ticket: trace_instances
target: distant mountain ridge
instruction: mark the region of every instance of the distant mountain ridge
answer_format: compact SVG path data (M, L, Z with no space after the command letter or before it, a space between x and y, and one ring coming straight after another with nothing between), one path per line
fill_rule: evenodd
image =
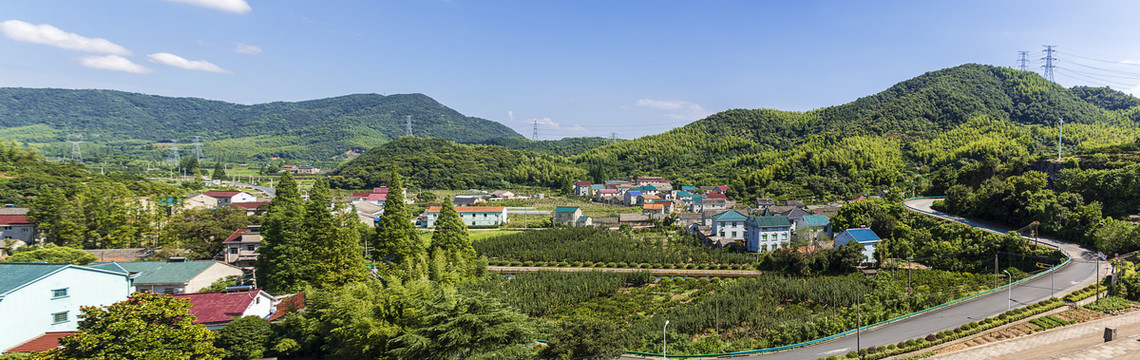
M411 116L414 136L441 138L462 143L477 143L499 138L522 137L517 132L497 122L463 115L423 94L398 94L394 95L358 94L296 102L276 102L248 105L196 98L177 98L109 90L84 90L17 88L0 88L0 137L34 143L61 143L70 134L83 134L87 141L104 144L116 144L126 150L147 151L150 143L187 142L197 135L208 143L207 152L220 157L284 158L326 160L350 150L361 150L373 147L405 134L405 116Z

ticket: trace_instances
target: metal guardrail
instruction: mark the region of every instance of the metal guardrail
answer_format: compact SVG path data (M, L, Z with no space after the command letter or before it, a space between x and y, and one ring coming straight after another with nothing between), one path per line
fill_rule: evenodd
M1064 262L1050 270L1041 272L1029 277L989 290L928 308L862 327L821 338L794 344L770 348L721 353L681 355L668 355L672 358L695 358L732 356L769 353L810 346L852 334L858 331L864 331L916 316L943 309L955 305L1011 287L1060 269L1068 265L1072 259L1070 255L1055 245L1040 242L1038 246L1046 246L1060 251L1067 258ZM926 213L927 212L905 205L906 201L922 199L944 199L946 196L933 196L929 197L912 197L904 200L904 206L915 211ZM956 220L939 217L945 220L957 222L967 225L986 229L992 231L999 232L1001 231L979 224L967 223ZM649 356L665 356L660 353L656 353L632 351L626 351L626 354Z

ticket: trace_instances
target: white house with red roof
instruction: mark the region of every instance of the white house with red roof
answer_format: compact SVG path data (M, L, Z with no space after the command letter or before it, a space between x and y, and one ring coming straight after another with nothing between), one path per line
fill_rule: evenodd
M36 238L36 227L35 223L22 214L0 214L0 249L14 248L20 246L34 243Z
M577 181L573 183L573 194L576 196L587 197L591 196L591 188L592 182L588 181Z
M231 321L244 316L256 316L267 319L277 310L277 300L271 295L259 288L247 291L182 294L174 295L175 298L189 300L192 305L189 310L190 314L196 316L194 323L204 325L210 330L217 330L223 328Z
M224 191L213 190L209 191L206 191L203 195L216 199L216 206L220 207L228 206L234 203L257 202L257 198L251 194L243 191Z

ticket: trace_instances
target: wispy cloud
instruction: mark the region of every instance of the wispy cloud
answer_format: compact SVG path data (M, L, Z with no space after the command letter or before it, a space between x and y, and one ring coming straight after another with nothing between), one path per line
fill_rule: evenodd
M167 1L184 3L197 6L234 13L240 14L248 12L252 10L249 4L244 0L167 0Z
M1137 65L1140 64L1140 60L1122 60L1118 62L1121 64L1133 65Z
M106 55L102 56L85 56L80 59L80 64L85 67L96 69L116 71L138 74L150 73L152 70L141 65L134 63L128 59L117 55Z
M548 117L535 119L534 118L526 120L526 124L534 124L536 123L545 129L551 129L578 132L588 132L589 130L579 124L574 124L569 126L565 126L553 121ZM509 116L513 119L513 113L509 112Z
M235 46L233 51L240 54L253 55L257 55L262 53L262 49L260 47L240 42L234 42Z
M679 100L666 100L640 99L634 104L637 106L646 107L665 111L664 117L681 120L698 120L711 114L698 104Z
M157 53L148 55L150 62L171 66L188 70L203 71L220 73L233 74L233 72L222 68L209 62L201 60L189 60L173 54L167 53Z
M17 20L8 20L0 23L0 32L9 38L18 41L50 45L64 49L76 51L122 55L128 55L132 54L127 49L108 40L100 38L89 38L74 33L70 33L48 24L37 25Z
M508 110L507 112L509 120L509 121L514 122L515 118L513 112L514 111Z

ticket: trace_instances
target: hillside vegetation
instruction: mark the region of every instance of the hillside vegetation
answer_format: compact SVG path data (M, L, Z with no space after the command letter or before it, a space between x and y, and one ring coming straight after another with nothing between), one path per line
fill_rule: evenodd
M1139 136L1140 100L1112 90L1092 88L1066 89L1031 72L984 65L969 64L923 74L876 94L842 105L803 112L791 112L767 109L735 109L722 112L665 133L594 147L566 158L514 152L534 168L557 168L559 176L577 173L571 167L587 172L583 179L597 181L607 178L642 175L667 177L686 185L730 185L732 198L745 201L758 196L781 198L805 198L823 201L875 194L883 190L941 194L950 185L948 176L990 159L1005 161L1056 154L1057 120L1065 119L1064 150L1073 152L1132 142ZM386 170L377 155L346 162L338 172L341 186L352 187L383 177L373 172ZM548 176L510 176L513 167L503 167L500 172L481 173L492 181L482 183L549 186ZM465 166L436 168L437 175L462 178L470 170ZM480 154L496 153L489 149L479 153L430 155L467 157L473 163L481 162ZM391 153L397 144L391 143L372 150L378 155ZM526 149L524 140L502 145ZM414 181L424 184L430 181L408 174ZM449 150L467 151L458 146Z
M94 144L84 155L104 161L114 161L138 159L163 159L169 142L176 141L185 149L194 136L201 136L207 156L225 161L243 161L278 157L303 160L328 160L350 150L363 151L405 134L405 116L412 116L415 136L442 138L464 143L477 143L497 138L522 136L505 126L489 120L465 116L422 94L399 94L395 95L359 94L316 100L245 105L194 98L176 98L106 90L88 90L0 88L0 138L48 146L43 151L50 156L70 150L65 141L69 134L82 134L89 145Z

